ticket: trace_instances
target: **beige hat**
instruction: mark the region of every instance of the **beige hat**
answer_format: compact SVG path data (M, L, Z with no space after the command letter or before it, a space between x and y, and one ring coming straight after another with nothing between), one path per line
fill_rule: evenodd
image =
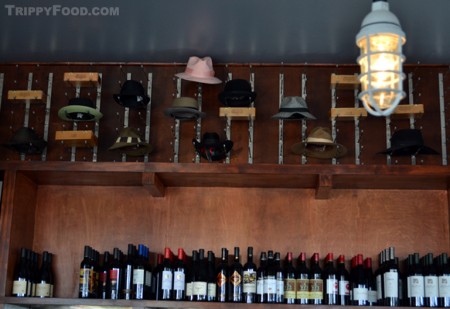
M331 133L329 129L324 127L315 127L311 132L304 142L294 144L292 147L292 151L296 154L300 155L304 155L308 157L313 157L323 159L338 158L343 156L347 153L347 149L343 145L333 142Z

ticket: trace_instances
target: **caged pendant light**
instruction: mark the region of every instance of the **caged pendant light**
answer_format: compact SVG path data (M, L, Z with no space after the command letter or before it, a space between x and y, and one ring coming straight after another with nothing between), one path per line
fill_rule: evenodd
M373 0L371 12L364 19L359 32L356 37L356 43L360 50L360 55L357 60L361 71L359 78L361 85L361 90L359 97L367 111L374 116L386 116L390 115L405 96L403 89L403 82L405 75L403 72L403 63L405 58L402 52L402 46L406 41L405 35L401 28L399 21L393 13L389 11L389 5L387 0Z

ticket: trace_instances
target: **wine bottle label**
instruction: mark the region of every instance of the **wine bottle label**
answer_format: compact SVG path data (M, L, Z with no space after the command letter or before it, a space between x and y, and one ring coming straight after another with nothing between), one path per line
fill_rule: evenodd
M246 293L256 293L257 287L256 272L251 270L249 271L244 271L243 274L243 292Z
M175 271L174 274L174 290L181 291L183 291L185 288L185 273L181 271Z
M207 293L208 297L215 298L216 296L216 284L214 283L208 283L207 288Z
M275 294L276 292L277 285L275 277L271 276L270 277L266 277L264 281L264 294Z
M91 284L92 282L91 278L92 276L92 272L90 268L82 268L80 269L79 288L80 294L87 297L88 295L92 290Z
M242 277L239 272L235 271L234 271L232 275L230 277L230 283L235 286L237 286L241 284L242 282Z
M310 279L309 282L310 299L323 299L323 280L321 279Z
M425 296L424 285L424 277L422 276L410 276L407 278L408 284L408 289L407 291L408 297L423 297Z
M277 278L276 283L276 294L282 297L283 297L284 293L284 280L281 278Z
M217 276L217 284L220 288L221 287L225 285L227 281L227 279L224 273L220 272L219 273Z
M296 297L296 279L291 278L287 278L284 282L284 298L287 299L295 299Z
M338 294L338 283L337 279L326 279L326 286L327 294L336 295Z
M144 269L134 269L133 272L133 284L136 285L144 285L145 279L145 273Z
M36 285L36 296L39 297L50 297L50 284L46 283L39 283L37 284Z
M257 279L256 286L256 292L258 295L262 295L264 292L264 279L260 278L262 279Z
M350 286L349 281L344 280L340 280L339 283L339 295L342 296L346 296L350 295Z
M368 300L370 304L375 304L377 301L377 291L375 290L369 290L368 293Z
M309 299L309 279L297 279L296 281L297 285L297 289L296 296L297 299Z
M398 276L398 272L397 272L387 271L389 272L385 272L383 277L384 279L384 296L386 297L397 298L399 297L398 286L398 281L399 283Z
M194 281L192 287L192 294L195 295L199 295L203 296L207 295L207 282L201 281Z
M150 287L151 287L152 281L152 273L149 271L145 271L145 286Z
M424 277L425 287L425 297L438 297L439 294L438 289L438 280L437 276L426 276Z
M20 279L22 280L14 280L13 285L12 294L15 295L21 296L25 296L27 292L27 281L24 279Z
M447 276L443 275L445 276L440 276L438 277L438 281L439 289L438 287L439 293L439 297L450 297L450 276Z
M352 289L353 300L356 301L368 301L368 289L366 288L356 287Z
M52 283L50 286L50 297L54 297L53 290L54 292L54 286Z
M193 295L192 293L193 291L193 286L192 282L188 282L186 285L186 297L189 297Z
M382 298L382 279L381 275L377 275L376 278L377 297L377 300L382 300L383 296Z
M162 283L161 288L164 290L172 290L173 275L172 271L162 271Z

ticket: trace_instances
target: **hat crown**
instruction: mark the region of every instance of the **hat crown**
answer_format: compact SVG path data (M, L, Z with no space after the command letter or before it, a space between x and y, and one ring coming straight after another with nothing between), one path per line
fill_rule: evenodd
M207 57L201 58L194 56L193 56L189 58L186 68L186 73L188 73L193 76L198 77L210 77L214 76L214 73L212 61L211 57Z
M219 135L217 133L213 132L205 132L202 139L203 144L207 146L211 145L215 145L219 143L220 141Z
M22 144L23 143L31 143L35 141L39 140L39 138L34 130L28 127L22 127L15 132L12 137L11 140L12 143Z
M224 88L224 92L230 92L237 91L246 92L250 92L252 91L250 82L246 80L242 79L233 79L231 80L230 80L226 83Z
M144 89L143 85L139 82L134 80L129 80L125 81L121 88L120 93L122 95L144 95Z
M189 97L178 97L173 100L172 105L173 108L193 108L198 110L199 108L198 101L193 98Z
M333 143L332 136L330 129L325 127L317 127L313 129L309 135L306 140L309 143Z
M417 129L403 129L401 130L395 131L393 135L390 140L392 145L403 146L423 146L424 144L423 136L421 131Z
M68 105L71 106L83 106L93 108L95 108L95 106L92 100L88 98L83 98L78 97L70 99Z
M140 138L140 136L136 129L135 129L131 127L124 127L126 128L122 128L119 133L119 137L127 137L136 138Z
M287 96L282 98L281 106L279 107L284 108L296 108L300 107L303 108L307 108L307 104L303 97L297 96Z

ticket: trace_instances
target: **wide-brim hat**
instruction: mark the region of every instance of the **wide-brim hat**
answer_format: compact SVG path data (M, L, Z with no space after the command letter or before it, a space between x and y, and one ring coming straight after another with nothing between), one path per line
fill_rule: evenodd
M44 149L47 145L47 141L39 137L36 132L32 129L27 127L22 127L13 133L12 138L4 145L10 148L23 154L38 154L42 153Z
M186 120L202 118L207 115L203 112L199 111L199 107L198 102L196 99L189 97L181 97L173 99L172 106L168 108L164 111L165 115L175 118L175 119Z
M114 100L119 104L125 107L132 108L142 108L146 106L149 102L150 98L145 92L144 88L140 82L133 80L126 80L122 86L119 94L113 94Z
M294 144L292 147L292 152L299 155L304 155L308 157L311 157L323 159L338 158L344 156L347 152L346 147L340 144L333 142L331 133L329 129L324 127L315 127L311 132L304 142Z
M109 146L108 150L112 150L119 151L122 153L132 156L142 156L149 153L153 152L153 146L150 144L143 141L140 136L136 129L129 127L121 129L115 143L110 147Z
M218 84L223 82L214 76L215 74L211 57L207 57L201 58L195 56L191 56L188 61L187 65L184 72L175 74L178 77L185 80L208 84Z
M394 132L394 133L390 139L391 143L391 147L379 153L388 154L394 156L406 156L422 154L440 154L433 149L429 147L424 145L423 137L421 130L415 129L402 129Z
M256 93L252 91L250 83L246 80L242 79L232 79L225 84L224 91L220 92L218 96L221 103L226 106L231 107L247 107L254 101L256 97Z
M195 149L200 156L206 159L211 162L212 161L217 161L222 160L226 158L227 154L231 150L233 146L233 142L230 140L220 141L219 135L215 132L209 133L211 132L206 132L203 136L202 141L200 142L193 138L193 142Z
M311 114L308 108L306 101L302 97L298 96L287 96L282 98L282 101L280 105L279 112L273 115L272 118L277 119L288 119L292 120L311 119L316 119L316 117Z
M102 118L103 114L95 108L93 101L88 98L73 98L69 100L68 105L62 108L58 111L58 116L62 119L68 121L97 121Z

